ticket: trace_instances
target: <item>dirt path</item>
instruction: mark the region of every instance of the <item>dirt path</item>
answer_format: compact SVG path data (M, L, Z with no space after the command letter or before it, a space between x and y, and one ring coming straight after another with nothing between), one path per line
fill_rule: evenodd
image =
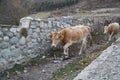
M52 74L58 70L58 69L63 68L77 58L78 57L74 57L74 58L64 61L59 60L61 59L56 60L52 60L48 63L43 65L40 64L40 65L30 67L26 67L23 71L17 72L17 75L11 76L10 75L10 79L7 80L49 80L52 76Z
M59 69L62 68L66 67L64 66L76 59L78 57L74 57L74 58L67 60L64 61L60 60L60 58L56 60L50 60L49 63L46 63L42 65L40 64L36 66L28 67L24 70L19 72L17 75L9 77L11 78L7 80L48 80L53 76L51 75Z

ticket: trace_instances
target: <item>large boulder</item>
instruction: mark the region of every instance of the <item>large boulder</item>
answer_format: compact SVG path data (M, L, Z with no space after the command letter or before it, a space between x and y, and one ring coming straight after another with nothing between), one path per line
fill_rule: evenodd
M12 32L8 31L10 32L6 32L6 36L9 36L11 38L14 36Z
M8 49L4 49L0 52L0 56L6 59L6 60L10 59L11 55L11 51Z
M7 42L3 42L1 43L0 44L0 49L4 49L9 47L9 43Z
M15 34L17 32L17 28L10 28L10 31Z
M4 36L3 39L5 41L9 41L9 37L8 36Z

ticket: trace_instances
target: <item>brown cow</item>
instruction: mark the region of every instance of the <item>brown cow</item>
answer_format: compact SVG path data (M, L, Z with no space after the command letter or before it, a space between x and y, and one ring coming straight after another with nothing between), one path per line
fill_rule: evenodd
M92 43L92 38L90 34L90 27L88 26L82 25L78 25L78 26L66 28L60 31L52 33L53 34L48 35L49 38L52 39L52 46L56 47L58 45L56 44L60 44L59 43L63 45L65 58L68 58L68 47L74 43L81 42L82 40L82 45L80 50L79 55L81 54L83 49L85 50L86 48L87 36L90 35L91 44L90 42L91 45Z
M111 41L112 36L118 33L120 25L118 23L114 22L115 23L110 23L109 25L104 27L104 33L108 33L109 35L109 41Z

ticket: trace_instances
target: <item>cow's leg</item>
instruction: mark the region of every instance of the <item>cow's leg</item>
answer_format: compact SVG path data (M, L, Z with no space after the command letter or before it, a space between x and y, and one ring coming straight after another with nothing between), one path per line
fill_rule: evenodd
M87 44L87 40L85 39L83 44L84 44L83 48L85 49L83 50L86 50Z
M80 55L82 53L83 47L84 46L83 41L81 47L79 54Z
M112 35L113 37L114 32L112 32L109 36L109 41L111 41Z
M69 55L68 56L68 51L69 49L68 48L71 44L72 46L72 43L68 43L64 45L66 46L62 47L64 48L64 53L66 59Z
M79 56L82 52L84 48L84 51L86 49L86 45L87 41L86 38L87 37L83 38L81 48L79 54Z

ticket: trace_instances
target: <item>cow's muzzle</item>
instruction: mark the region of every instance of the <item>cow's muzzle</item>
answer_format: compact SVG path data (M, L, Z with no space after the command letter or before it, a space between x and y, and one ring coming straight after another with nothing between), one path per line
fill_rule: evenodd
M105 35L107 32L104 32Z
M52 44L51 47L56 47L56 45L54 44Z

